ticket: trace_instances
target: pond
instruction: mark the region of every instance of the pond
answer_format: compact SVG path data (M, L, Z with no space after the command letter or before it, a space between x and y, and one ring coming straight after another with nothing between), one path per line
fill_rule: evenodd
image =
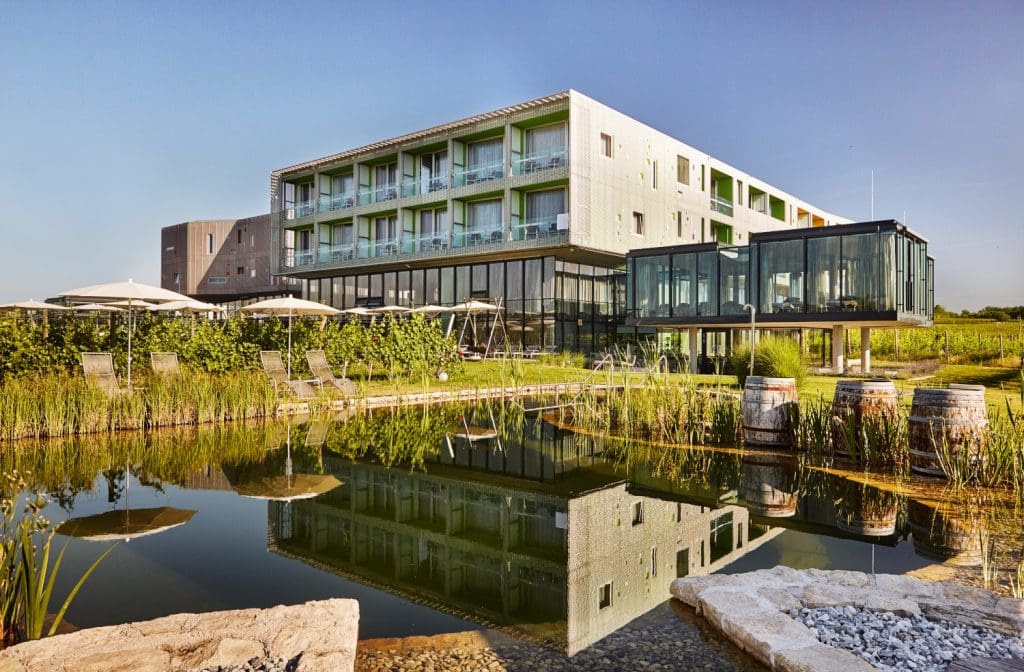
M80 592L66 618L78 628L149 619L177 612L262 607L335 597L360 600L360 638L426 635L496 626L531 640L574 654L666 602L670 581L680 576L746 571L778 565L900 573L942 560L961 565L981 565L981 530L1016 534L1011 505L994 496L984 501L944 494L930 481L901 482L809 465L792 453L658 446L580 435L551 418L505 406L409 409L301 422L89 437L60 442L13 444L3 452L3 471L17 470L55 499L45 513L61 525L58 546L69 543L54 601L61 599L88 564L115 540L122 540Z

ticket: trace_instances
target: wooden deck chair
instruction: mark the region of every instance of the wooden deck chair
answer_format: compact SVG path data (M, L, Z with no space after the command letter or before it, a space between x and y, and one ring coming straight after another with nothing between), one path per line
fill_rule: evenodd
M180 375L181 371L179 364L177 352L151 352L151 368L154 374L161 375Z
M346 396L353 396L357 393L355 385L349 378L335 378L332 370L326 358L324 350L306 350L306 358L312 375L319 379L321 386L331 386L339 391Z
M260 355L262 366L269 379L273 382L278 391L288 391L301 399L308 399L316 396L316 391L308 381L300 380L293 380L289 378L281 353L277 351L261 351Z
M111 353L89 352L81 353L84 374L86 379L99 387L112 396L122 392L115 373Z

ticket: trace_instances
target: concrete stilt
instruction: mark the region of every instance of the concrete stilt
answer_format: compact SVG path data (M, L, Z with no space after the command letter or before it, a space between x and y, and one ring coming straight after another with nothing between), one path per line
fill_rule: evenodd
M841 324L837 324L832 327L831 349L832 355L832 370L838 375L845 373L845 355L844 357L845 345L844 339L845 333L845 327Z
M871 372L871 348L870 344L871 334L871 327L861 327L861 372L866 374Z
M698 350L699 332L698 328L692 327L688 329L689 353L689 369L691 373L698 373Z

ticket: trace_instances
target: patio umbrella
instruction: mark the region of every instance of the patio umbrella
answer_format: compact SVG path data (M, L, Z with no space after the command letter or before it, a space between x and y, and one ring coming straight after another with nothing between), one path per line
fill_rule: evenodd
M241 312L260 314L266 314L282 316L288 316L288 345L287 372L289 379L291 375L292 333L292 320L294 316L313 315L333 315L342 312L330 306L289 296L285 298L270 299L254 303L242 308Z
M369 309L360 305L355 307L346 309L339 311L343 314L361 316L374 316L376 313Z
M77 312L124 312L121 308L108 304L90 303L75 306L71 309Z
M290 451L290 424L286 444L286 457L282 471L280 463L270 460L265 462L245 465L222 465L223 470L233 489L241 496L252 498L287 502L295 500L312 498L338 487L343 483L331 474L293 473L293 467Z
M432 304L428 304L411 310L410 313L420 313L428 315L435 315L446 312L451 312L452 308Z
M156 303L162 303L170 301L188 300L187 296L165 289L141 283L135 283L130 279L126 282L119 282L83 287L63 292L59 295L74 300L109 302L118 302L123 300L127 302L129 326L128 333L128 352L127 385L131 388L132 356L131 352L132 334L132 313L134 308L140 305L139 302Z
M123 300L110 302L106 305L122 308L145 309L150 309L156 306L157 304L142 300Z
M62 306L40 302L31 299L24 301L4 304L0 305L0 312L12 312L14 316L14 331L17 332L17 318L18 314L21 310L30 311L41 311L43 314L44 325L48 325L48 310L54 310L63 311L68 309Z
M215 312L219 313L226 312L226 308L216 305L190 299L187 301L174 301L152 306L149 310L154 311L165 311L187 313L204 313Z
M371 309L372 313L383 314L397 314L410 312L409 308L393 305L388 305Z
M468 314L476 314L486 312L496 312L500 308L496 305L474 300L467 300L448 309L453 312L464 312Z
M157 533L186 524L197 511L165 507L130 509L124 509L118 509L94 515L70 519L60 524L55 530L60 534L90 541L106 541L127 540Z

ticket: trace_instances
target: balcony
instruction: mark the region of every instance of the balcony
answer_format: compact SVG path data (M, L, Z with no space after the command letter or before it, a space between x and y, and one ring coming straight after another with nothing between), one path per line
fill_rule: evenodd
M448 249L449 244L448 231L439 231L439 232L427 234L416 237L403 237L401 249L401 254L408 254L420 252L440 252Z
M513 225L511 234L514 241L540 239L562 235L565 230L559 230L557 226L557 216L550 216L520 223Z
M546 152L523 156L522 158L512 162L512 174L516 176L525 175L550 169L562 167L567 164L568 153L566 148L563 148Z
M333 196L321 196L318 205L318 212L322 213L335 211L354 207L356 203L356 192L348 192Z
M321 245L318 252L317 264L332 264L350 260L355 258L355 247L353 243L344 243L332 245Z
M358 191L356 200L358 205L365 205L373 203L379 203L397 199L399 190L397 184L386 184L375 188L365 188Z
M314 202L311 201L288 205L287 203L281 212L285 220L294 220L313 215L316 207Z
M302 249L302 250L286 249L282 251L282 267L287 268L299 268L313 266L316 260L313 250Z
M359 257L365 258L365 256L376 257L389 257L398 255L399 251L398 243L398 239L379 240L369 244L361 243L359 252L362 253L364 248L368 253L367 255L359 254Z
M733 216L734 208L733 202L727 199L717 196L712 196L710 199L710 209L714 212L720 213L727 216Z
M475 247L483 245L489 245L503 242L504 238L503 226L499 223L491 225L471 227L463 232L458 232L453 235L452 246L456 248Z
M505 175L505 167L503 162L493 163L495 164L474 166L469 168L455 170L453 174L453 185L457 187L470 185L503 178Z

